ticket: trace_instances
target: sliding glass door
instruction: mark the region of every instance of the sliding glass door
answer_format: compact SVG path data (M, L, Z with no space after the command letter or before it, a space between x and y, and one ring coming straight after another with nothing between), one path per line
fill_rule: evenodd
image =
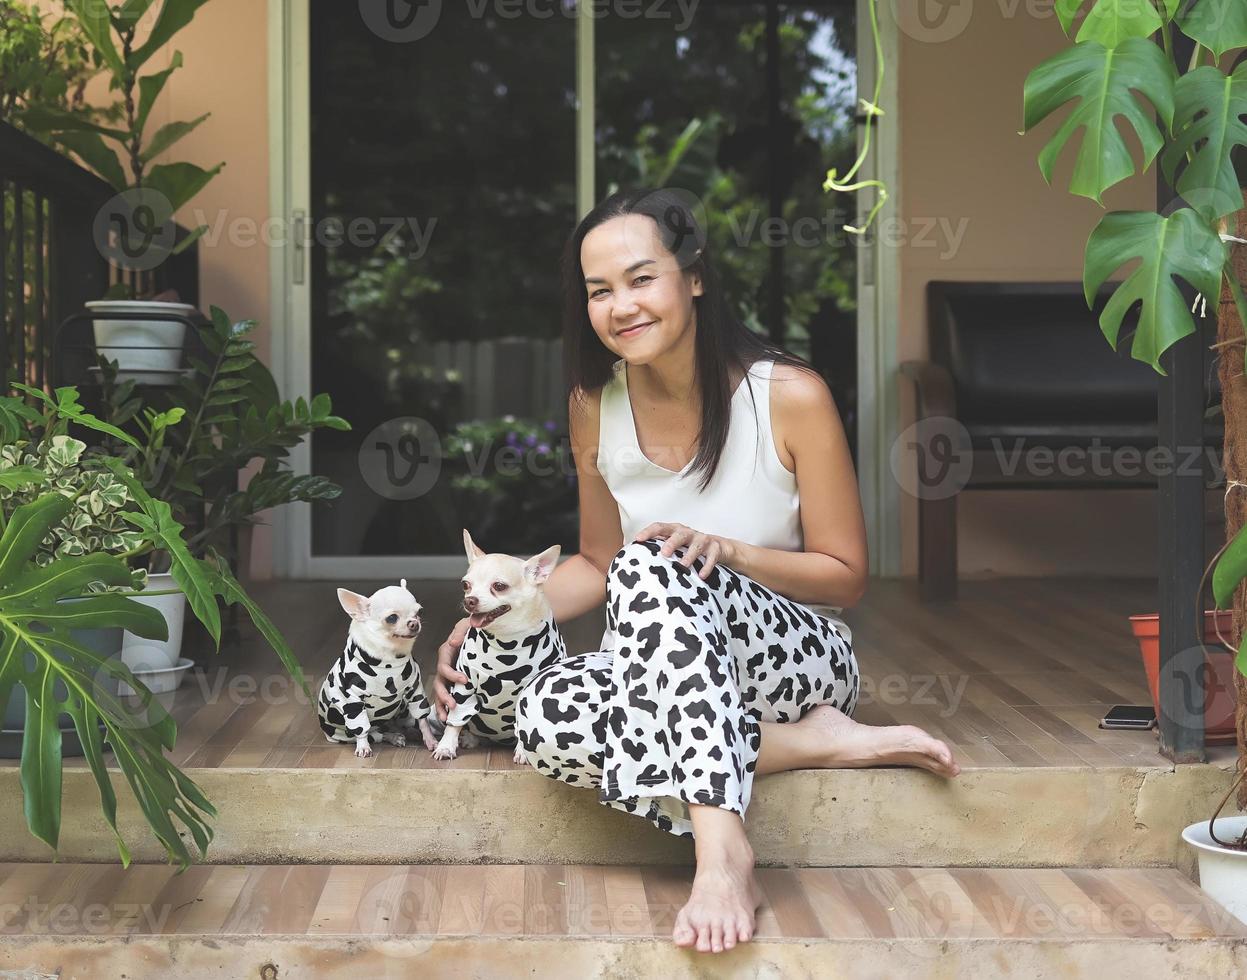
M855 150L854 4L705 1L698 5L643 3L650 15L628 16L637 4L600 4L590 35L570 0L407 4L406 0L289 0L300 5L291 42L307 53L293 60L307 76L294 88L292 166L304 174L290 202L305 223L304 247L291 266L293 306L308 318L292 332L287 359L312 392L328 392L353 431L317 433L306 466L345 487L337 505L306 510L292 526L294 574L325 574L337 566L407 574L449 574L462 563L462 527L488 549L527 555L559 542L568 554L577 548L576 485L566 437L566 407L561 372L559 256L577 220L578 178L590 181L595 201L622 185L679 186L703 202L731 297L748 324L814 361L832 384L849 432L854 433L854 247L839 228L852 218L851 204L821 190L828 167L846 168ZM577 166L577 121L592 121L592 161ZM578 98L577 45L597 91L591 105Z

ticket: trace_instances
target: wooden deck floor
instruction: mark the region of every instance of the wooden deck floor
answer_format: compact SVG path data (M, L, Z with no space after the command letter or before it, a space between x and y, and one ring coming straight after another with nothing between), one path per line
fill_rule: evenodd
M1155 583L1141 580L998 579L962 582L962 599L946 605L923 604L912 581L875 581L861 604L846 614L863 674L863 694L856 718L869 724L918 724L950 743L963 767L1090 766L1094 767L1167 765L1157 752L1155 732L1109 732L1096 727L1109 705L1150 703L1143 668L1126 616L1155 609ZM178 691L161 699L179 722L179 739L171 759L185 767L437 768L513 769L510 749L470 750L451 762L434 762L422 746L379 746L373 759L358 760L349 746L327 744L317 727L314 707L293 684L275 656L253 636L218 655L187 651L199 664ZM265 583L254 591L289 638L305 668L314 692L343 645L347 621L336 600L334 583ZM413 581L410 586L426 608L424 640L417 647L428 686L437 647L456 618L456 582ZM603 627L599 611L567 625L568 647L577 653L595 648ZM374 586L354 581L347 586L367 593Z
M53 934L62 940L78 936L337 936L668 937L690 890L693 869L678 867L503 865L431 866L409 865L199 865L178 876L166 865L0 864L0 936L8 938ZM821 940L876 939L1181 940L1247 937L1247 928L1173 869L775 868L757 872L765 897L757 920L757 939Z

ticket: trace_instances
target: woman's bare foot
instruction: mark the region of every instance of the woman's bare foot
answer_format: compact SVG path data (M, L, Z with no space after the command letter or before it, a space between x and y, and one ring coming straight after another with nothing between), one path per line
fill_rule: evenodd
M682 947L693 947L702 952L719 952L732 949L738 942L747 942L754 932L756 910L762 899L754 874L754 858L752 848L745 841L744 846L720 847L698 849L697 868L690 898L678 914L672 935L675 945Z
M804 729L810 740L810 750L823 768L849 768L894 765L921 767L941 776L954 777L961 771L948 745L915 726L869 726L855 721L831 705L822 705L810 710L797 724L797 729Z

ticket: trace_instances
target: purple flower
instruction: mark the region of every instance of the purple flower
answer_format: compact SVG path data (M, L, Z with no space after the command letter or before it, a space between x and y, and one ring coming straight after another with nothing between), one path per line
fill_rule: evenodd
M536 435L530 434L524 437L524 441L525 445L529 447L536 445L537 439Z
M515 446L517 442L516 432L508 431L505 438L506 445Z
M547 443L543 443L537 446L537 450L539 453L546 454L550 452L550 447Z
M551 432L555 431L556 427L556 423L552 420L548 420L542 425L547 431Z

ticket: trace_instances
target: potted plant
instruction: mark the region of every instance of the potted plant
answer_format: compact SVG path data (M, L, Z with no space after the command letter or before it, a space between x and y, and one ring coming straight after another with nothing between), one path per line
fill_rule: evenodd
M131 380L118 382L114 364L103 362L103 413L112 426L131 434L133 473L149 495L167 503L174 517L188 530L187 547L194 557L215 559L236 568L245 563L247 534L261 512L293 502L323 502L338 498L342 488L321 476L291 473L288 462L289 451L320 427L348 431L349 423L333 414L329 395L283 402L270 370L255 356L255 343L248 338L257 325L254 320L234 321L218 307L211 308L211 321L195 326L209 359L190 358L192 371L170 389L139 391ZM148 568L154 577L169 571L169 555L154 554ZM127 452L127 444L117 440L106 447L116 453ZM240 473L258 463L245 486L240 486Z
M19 463L0 468L0 487L25 491L34 486L45 491L5 515L0 542L0 704L7 704L16 685L24 688L26 705L22 749L22 781L29 830L55 849L59 832L62 737L56 721L61 714L69 715L100 790L105 816L116 834L116 798L102 753L106 742L169 858L187 866L191 855L172 818L183 823L203 854L213 834L204 817L216 813L197 786L164 758L163 749L173 747L177 727L145 683L117 657L102 653L80 642L72 631L85 628L125 629L149 640L163 640L168 630L160 613L133 600L133 586L143 573L126 562L160 551L168 556L172 577L186 596L192 612L218 645L221 632L220 602L243 608L307 696L312 696L300 666L282 635L237 581L220 555L192 556L184 530L167 503L152 496L121 457L96 454L93 458L125 488L131 505L120 512L140 537L120 556L89 549L83 554L63 553L40 565L40 548L59 539L54 529L73 519L74 508L92 493L84 485L46 486L46 474L36 466ZM53 441L71 424L95 430L136 449L136 441L122 430L84 411L75 388L60 388L51 394L22 386L22 390L40 404L38 411L19 398L0 397L0 435L6 443L19 441L22 433L40 428ZM124 864L129 862L129 851L118 834L117 845ZM124 687L136 692L135 699L122 698ZM65 598L82 600L66 611Z
M119 192L96 217L96 241L116 266L124 269L149 271L187 248L208 229L204 224L178 239L173 216L209 183L225 164L206 169L187 162L152 163L211 115L167 123L149 135L147 130L152 110L172 74L182 66L182 54L175 51L166 69L139 75L148 61L186 26L206 0L162 0L144 40L139 41L139 24L155 6L151 0L109 6L97 0L65 0L66 12L89 43L95 63L109 76L109 90L119 94L113 104L98 111L108 123L53 105L32 106L23 115L24 127L74 155ZM172 385L178 376L187 318L195 308L177 301L177 295L136 296L132 285L124 279L87 307L97 314L116 314L93 320L96 348L118 363L123 377L154 385Z
M1126 311L1140 303L1138 327L1131 339L1130 354L1161 372L1160 357L1173 343L1196 331L1193 316L1174 278L1182 278L1208 300L1225 296L1219 323L1224 334L1227 319L1236 320L1240 338L1247 304L1228 244L1242 239L1226 233L1225 218L1243 211L1244 199L1232 156L1236 146L1247 145L1247 65L1228 71L1221 66L1227 52L1247 45L1247 18L1235 0L1203 0L1189 5L1170 0L1137 3L1132 0L1070 0L1055 7L1067 36L1084 7L1089 7L1072 44L1033 69L1024 87L1024 130L1029 130L1073 102L1067 117L1039 154L1040 171L1049 183L1059 153L1083 133L1070 184L1070 192L1099 202L1105 190L1136 172L1136 164L1118 126L1124 122L1137 136L1144 153L1144 170L1158 157L1166 178L1183 199L1178 207L1161 211L1111 212L1103 217L1087 241L1083 279L1089 308L1101 286L1123 266L1136 260L1139 264L1117 287L1098 320L1108 342L1116 348ZM1202 884L1226 906L1247 892L1247 856L1241 827L1224 820L1222 832L1199 844ZM1218 609L1234 603L1234 622L1241 633L1247 598L1238 587L1247 571L1247 538L1241 529L1220 555L1213 581ZM1223 378L1241 379L1244 350L1239 345L1219 344ZM1175 30L1195 43L1189 70L1181 74L1175 56ZM1225 411L1225 439L1227 448L1247 437L1234 413ZM1234 869L1227 877L1205 870L1205 855L1215 849ZM1247 669L1247 654L1240 646L1236 667ZM1241 904L1235 914L1247 917Z
M103 464L86 456L87 444L67 434L68 419L52 409L41 413L18 398L0 398L0 418L6 421L0 453L0 522L7 523L18 508L53 490L72 500L72 505L36 545L32 557L38 568L48 567L57 560L97 553L123 559L141 544L142 535L122 516L125 509L133 505L128 490ZM16 758L20 753L27 701L17 691L4 706L3 730L0 734L0 757ZM75 630L75 641L106 657L115 656L122 645L122 629L118 628ZM60 728L70 754L82 754L71 724ZM144 587L145 571L134 570L126 589ZM103 581L86 582L88 594L109 588ZM100 421L84 414L87 425Z

